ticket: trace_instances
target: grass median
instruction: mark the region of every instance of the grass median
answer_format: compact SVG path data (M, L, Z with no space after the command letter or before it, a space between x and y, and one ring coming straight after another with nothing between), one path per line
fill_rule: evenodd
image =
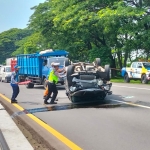
M116 83L125 83L123 78L121 77L113 77L111 80L111 82ZM130 80L130 83L135 84L142 84L140 80ZM150 83L150 82L148 83L149 85Z

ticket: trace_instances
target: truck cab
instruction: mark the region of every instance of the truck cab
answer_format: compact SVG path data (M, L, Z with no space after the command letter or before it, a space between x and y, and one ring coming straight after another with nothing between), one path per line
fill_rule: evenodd
M52 68L51 64L52 62L59 63L60 64L59 68L61 69L65 67L65 64L64 64L66 57L62 56L63 57L53 57L47 58L44 62L43 68L42 71L42 75L44 79L45 77L45 81L48 77L49 73ZM62 86L64 83L64 78L59 78L58 84L59 82ZM44 84L45 86L45 83Z
M124 78L124 81L127 83L129 83L131 79L132 80L142 80L140 81L144 84L147 84L150 79L150 62L133 62L131 65L131 67L126 67L122 68L122 70L121 74Z
M12 74L11 70L11 66L2 66L0 69L0 81L3 82L3 81L7 83L10 82L11 78L11 72Z

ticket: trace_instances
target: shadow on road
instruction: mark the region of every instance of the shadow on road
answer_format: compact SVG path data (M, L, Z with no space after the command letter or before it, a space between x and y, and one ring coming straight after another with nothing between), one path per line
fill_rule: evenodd
M14 117L18 115L27 114L32 114L40 112L56 111L65 110L74 109L87 108L85 109L90 108L97 108L95 109L102 108L108 108L106 109L110 108L125 107L135 107L133 106L128 105L121 103L122 102L120 101L124 101L121 97L120 95L111 95L113 96L109 96L104 100L98 101L94 100L96 101L87 102L73 103L65 103L64 105L64 103L52 105L43 105L45 106L40 108L26 109L22 110L24 111L14 113L12 116ZM40 103L28 102L20 102L23 103L27 103L33 105L41 105ZM121 102L117 102L111 100L112 97L119 100L119 101Z
M43 86L35 86L33 89L45 90ZM65 90L65 87L61 85L56 87L58 88L56 89L61 90Z

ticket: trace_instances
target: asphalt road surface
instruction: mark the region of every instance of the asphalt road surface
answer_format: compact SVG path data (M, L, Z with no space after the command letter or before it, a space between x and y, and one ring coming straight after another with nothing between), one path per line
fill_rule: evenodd
M68 99L65 94L64 86L58 86L59 93L58 98L59 100L56 108L54 107L54 111L38 112L33 114L48 124L80 147L85 150L150 150L150 85L129 84L125 84L113 83L112 89L113 93L111 96L107 96L104 102L97 104L84 105L81 107L73 107ZM37 86L32 89L26 89L25 85L20 85L20 93L17 99L19 103L18 104L24 108L29 109L36 108L40 108L44 107L43 102L43 94L44 90L42 86ZM9 98L11 97L12 90L9 83L0 83L0 93L3 94ZM60 110L63 108L65 110Z

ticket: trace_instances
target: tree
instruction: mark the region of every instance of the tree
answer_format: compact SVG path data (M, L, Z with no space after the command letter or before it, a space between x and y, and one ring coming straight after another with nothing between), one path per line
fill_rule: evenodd
M4 62L6 58L11 57L11 53L17 49L19 47L16 45L16 41L17 43L18 41L23 39L25 37L31 35L32 31L28 29L20 29L14 28L7 31L3 31L5 32L0 33L0 55L1 53L0 58L0 63L3 63Z
M46 47L43 39L40 33L33 33L33 34L24 38L16 43L16 44L18 47L18 49L11 54L14 56L20 54L27 54L34 53L43 49L43 50L47 48Z

